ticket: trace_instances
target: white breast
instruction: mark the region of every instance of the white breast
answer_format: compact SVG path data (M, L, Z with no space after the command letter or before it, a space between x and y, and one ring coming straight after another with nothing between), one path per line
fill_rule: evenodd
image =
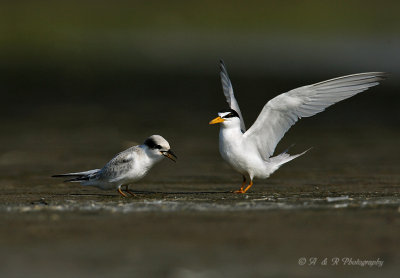
M233 168L237 171L243 175L252 177L255 176L265 176L266 168L265 161L261 157L256 149L251 146L245 146L243 139L243 135L240 130L225 128L221 128L220 130L219 147L222 158Z

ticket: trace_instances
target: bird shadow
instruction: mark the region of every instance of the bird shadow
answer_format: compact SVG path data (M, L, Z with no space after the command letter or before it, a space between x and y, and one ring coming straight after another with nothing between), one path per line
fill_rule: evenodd
M128 190L134 194L143 195L161 194L164 195L189 195L208 194L219 194L234 193L231 191L153 191L133 190ZM90 196L107 197L111 197L120 196L116 194L89 193L73 193L67 195L72 196ZM58 194L61 195L65 195L63 194Z

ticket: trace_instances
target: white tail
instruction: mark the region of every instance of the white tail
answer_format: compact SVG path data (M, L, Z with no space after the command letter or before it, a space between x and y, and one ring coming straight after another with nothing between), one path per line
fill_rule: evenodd
M271 174L278 169L279 169L279 167L288 162L300 156L301 156L311 149L312 148L310 148L305 151L299 154L293 155L291 155L288 153L286 151L274 157L270 157L268 163L272 165L272 170Z

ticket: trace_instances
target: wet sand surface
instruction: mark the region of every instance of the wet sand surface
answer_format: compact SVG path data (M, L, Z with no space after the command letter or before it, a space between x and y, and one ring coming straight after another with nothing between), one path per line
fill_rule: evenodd
M395 102L376 98L378 93L395 97L393 88L372 92L346 101L311 119L302 120L290 130L278 147L277 152L296 142L290 153L299 153L313 146L307 154L285 165L267 180L257 180L247 195L239 195L229 192L240 187L241 177L224 163L218 154L218 128L206 124L224 104L217 79L200 86L202 78L176 82L175 78L156 84L141 83L131 91L157 90L160 83L167 87L179 87L165 95L159 95L157 101L142 94L130 95L120 88L114 92L106 88L99 94L94 90L82 97L58 89L58 97L47 93L30 92L18 111L3 106L1 124L6 132L1 136L0 222L0 273L2 277L296 277L394 277L400 272L400 204L399 117L394 111ZM123 198L115 191L103 191L49 178L52 174L96 168L100 167L118 152L158 132L165 137L179 157L177 164L166 160L155 166L146 178L129 187L137 194L134 198ZM303 84L292 81L287 83L271 84L271 93L247 98L237 93L248 126L253 121L266 100L280 92ZM382 267L374 266L344 265L345 258L384 262ZM262 81L243 79L241 91L256 92ZM306 258L306 264L317 258L316 266L299 265L300 258ZM334 258L340 258L339 266L332 265ZM18 93L7 99L14 102L18 97ZM37 98L47 101L29 103ZM320 265L326 257L328 265Z
M398 233L400 228L399 210L400 204L398 193L386 185L378 191L370 186L364 186L363 192L350 191L346 185L312 186L275 185L261 190L255 190L246 196L222 192L221 188L211 184L197 185L198 192L181 192L161 191L164 187L173 188L173 184L161 186L159 192L137 192L136 198L124 199L115 194L102 194L89 190L69 189L64 186L49 193L43 186L30 194L2 192L1 221L1 247L2 273L8 277L69 277L74 276L97 277L145 277L234 277L247 276L252 277L281 276L316 277L342 275L349 275L357 277L395 276L399 269ZM385 261L382 267L330 265L335 258ZM298 260L304 257L308 259L318 258L317 266L299 266ZM324 258L328 258L328 266L320 266Z

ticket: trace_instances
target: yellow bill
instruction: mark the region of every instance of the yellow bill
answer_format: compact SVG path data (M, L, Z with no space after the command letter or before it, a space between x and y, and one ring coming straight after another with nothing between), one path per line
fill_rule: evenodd
M224 122L225 120L220 117L218 117L209 122L210 125L213 124Z

